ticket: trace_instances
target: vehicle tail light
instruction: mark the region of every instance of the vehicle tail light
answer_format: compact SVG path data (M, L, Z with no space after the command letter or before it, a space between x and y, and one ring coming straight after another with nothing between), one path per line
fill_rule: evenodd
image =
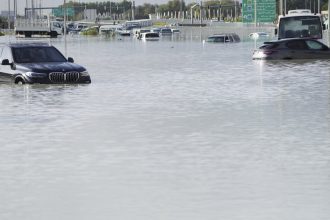
M266 55L269 55L274 53L278 51L270 50L265 50L262 52Z

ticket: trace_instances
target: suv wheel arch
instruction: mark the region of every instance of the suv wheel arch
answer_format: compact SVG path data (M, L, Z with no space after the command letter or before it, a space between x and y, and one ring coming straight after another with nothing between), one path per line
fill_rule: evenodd
M20 76L17 76L14 81L15 84L25 84L26 83L24 79Z

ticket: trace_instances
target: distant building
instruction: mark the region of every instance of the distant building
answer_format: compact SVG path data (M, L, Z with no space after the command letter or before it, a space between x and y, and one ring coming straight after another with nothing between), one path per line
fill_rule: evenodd
M85 9L84 12L84 19L90 21L96 21L97 17L97 13L96 9Z
M10 17L10 21L14 21L15 13L14 11L2 11L1 10L0 17L8 18L8 14Z

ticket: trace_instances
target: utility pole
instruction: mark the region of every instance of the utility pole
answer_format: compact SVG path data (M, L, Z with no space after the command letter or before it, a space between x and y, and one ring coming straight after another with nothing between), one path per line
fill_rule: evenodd
M329 32L330 29L329 28L330 26L328 22L328 26L327 29L328 27L327 33L328 31L328 46L330 46L330 30ZM329 10L330 12L330 1L328 1L328 20L329 22L330 15Z
M135 1L132 1L132 7L131 5L132 9L132 20L135 20Z
M64 25L63 23L64 26L64 30L63 28L64 33L63 33L66 38L66 23L67 19L66 12L67 11L66 8L66 0L64 0L64 6L63 4L64 7L63 14L64 20L63 18Z
M32 16L32 20L34 21L34 0L31 0Z
M67 43L66 34L67 30L66 25L66 0L64 0L64 6L63 4L64 8L64 12L63 13L64 19L63 23L64 22L63 26L64 24L64 30L63 28L64 34L63 32L64 37L65 51L65 58L67 55Z
M255 27L257 26L257 0L254 0L254 13Z
M8 28L10 31L10 9L11 11L10 4L10 0L8 0Z
M193 24L193 8L199 5L198 3L196 4L195 4L192 6L191 6L190 10L191 8L191 13L190 11L191 15L191 24Z
M180 18L178 19L182 18L182 0L180 0Z
M17 0L14 0L14 27L16 25L17 11Z
M111 0L110 3L109 13L110 21L112 17L111 14Z
M202 19L203 13L203 9L202 5L203 7L202 2L201 0L200 7L200 24L202 24L202 20L203 18Z
M234 5L235 3L234 14L234 19L235 17L234 21L236 22L237 13L236 0L235 0Z

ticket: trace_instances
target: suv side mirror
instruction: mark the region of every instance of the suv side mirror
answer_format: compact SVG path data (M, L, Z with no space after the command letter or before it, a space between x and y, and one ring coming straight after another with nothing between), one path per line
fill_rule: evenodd
M68 57L68 62L73 63L74 63L74 59L72 57Z
M326 30L326 24L323 23L322 25L322 29L325 30Z
M277 36L278 30L276 27L274 30L275 36L276 34Z
M11 65L8 59L4 59L3 61L2 59L1 65Z

